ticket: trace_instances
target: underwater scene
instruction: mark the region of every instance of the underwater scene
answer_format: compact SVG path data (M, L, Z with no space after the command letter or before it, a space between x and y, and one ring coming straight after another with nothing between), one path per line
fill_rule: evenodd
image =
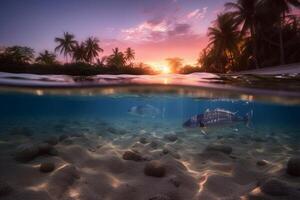
M299 158L300 146L300 104L283 104L272 102L224 98L198 98L181 94L92 94L88 95L74 94L48 94L36 89L35 93L4 91L0 93L0 198L4 200L50 200L54 199L71 200L192 200L287 199L295 200L300 199L300 162Z

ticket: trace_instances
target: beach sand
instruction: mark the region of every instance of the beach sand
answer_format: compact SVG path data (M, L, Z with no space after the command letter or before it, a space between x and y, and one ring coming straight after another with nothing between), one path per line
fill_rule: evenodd
M93 130L81 123L74 122L70 128L63 122L52 127L49 131L56 134L36 134L39 130L33 130L29 128L9 129L8 133L0 135L0 199L7 200L147 200L236 200L240 199L261 200L293 200L300 199L300 177L297 173L299 165L295 164L292 172L287 173L287 166L290 158L299 155L300 144L285 134L281 133L267 133L263 135L242 127L238 131L234 131L231 127L211 130L205 136L198 130L170 129L166 126L158 131L157 125L151 128L142 128L130 129L103 122L97 122ZM69 130L78 130L73 133Z
M288 75L299 74L300 72L300 63L297 63L293 64L284 65L280 66L268 67L258 69L242 71L235 74L244 74L261 75L273 75L290 74Z

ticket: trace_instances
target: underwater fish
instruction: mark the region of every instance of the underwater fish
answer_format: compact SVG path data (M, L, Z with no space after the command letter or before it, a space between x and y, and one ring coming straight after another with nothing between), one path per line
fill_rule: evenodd
M145 117L151 117L153 118L161 114L161 113L160 109L157 108L149 104L145 104L147 105L140 105L131 107L128 111L128 113L133 115Z
M237 122L244 122L248 124L250 119L252 115L252 111L244 116L241 116L237 115L237 112L232 112L227 110L221 109L216 109L211 111L207 109L204 113L196 115L192 117L185 122L183 123L183 127L188 128L207 127L221 125L229 124Z

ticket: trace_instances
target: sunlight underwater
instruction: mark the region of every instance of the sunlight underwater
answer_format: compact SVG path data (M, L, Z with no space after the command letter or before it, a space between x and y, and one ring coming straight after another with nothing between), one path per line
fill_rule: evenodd
M123 199L140 200L188 200L251 199L256 198L275 199L299 199L299 174L299 126L300 108L298 103L268 103L254 100L260 95L235 94L233 90L231 95L212 89L189 87L171 87L167 89L163 87L147 85L141 87L115 85L100 89L60 88L14 89L2 88L0 103L1 107L0 122L0 172L0 199L68 199L81 200L102 199L119 200ZM171 75L160 75L155 81L168 84L174 84L174 80L184 81L182 75L173 80ZM199 79L200 75L195 74L187 78L194 84L193 76ZM203 77L217 78L216 75L202 74ZM8 75L2 74L2 81L8 81ZM144 76L145 82L150 81L152 76ZM126 80L125 76L115 76L116 79ZM33 81L40 81L38 76L32 76ZM55 76L58 82L66 79Z

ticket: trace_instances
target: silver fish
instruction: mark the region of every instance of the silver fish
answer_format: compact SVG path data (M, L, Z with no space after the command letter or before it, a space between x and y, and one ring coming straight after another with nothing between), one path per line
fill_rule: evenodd
M140 105L131 107L128 111L128 113L133 115L145 117L151 117L153 118L161 114L161 113L160 109L157 108L151 105L147 104L145 105Z
M203 113L194 116L189 119L185 122L183 123L183 127L187 128L206 127L221 125L230 124L237 122L243 122L248 123L252 114L250 113L245 116L241 116L237 115L237 113L222 109L216 109L211 111L207 110Z

